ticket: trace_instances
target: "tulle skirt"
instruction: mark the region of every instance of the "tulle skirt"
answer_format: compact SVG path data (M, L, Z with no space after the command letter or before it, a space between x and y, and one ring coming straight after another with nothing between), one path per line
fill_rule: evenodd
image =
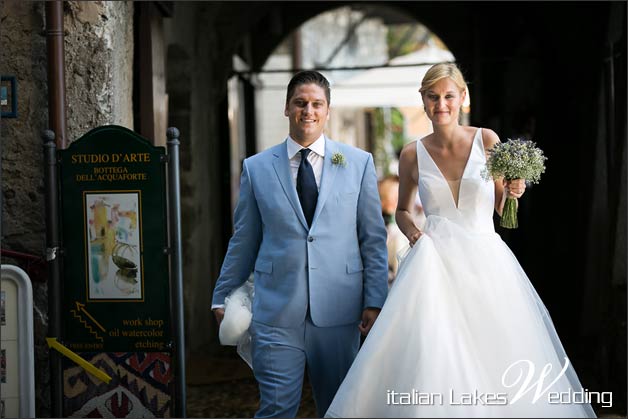
M327 412L327 417L596 417L589 403L583 403L583 389L558 337L548 312L512 252L496 233L475 234L442 217L428 216L422 237L404 256L384 307Z

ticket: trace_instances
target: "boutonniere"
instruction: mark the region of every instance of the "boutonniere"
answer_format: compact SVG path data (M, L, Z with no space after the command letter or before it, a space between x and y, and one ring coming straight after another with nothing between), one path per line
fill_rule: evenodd
M346 165L346 161L344 156L342 153L338 152L332 154L331 160L332 164L337 165L339 165L344 167Z

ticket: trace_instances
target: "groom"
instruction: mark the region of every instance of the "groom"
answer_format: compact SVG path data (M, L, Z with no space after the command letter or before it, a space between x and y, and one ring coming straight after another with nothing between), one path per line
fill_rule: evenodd
M219 324L223 318L225 297L244 282L254 269L255 292L251 326L253 369L260 391L260 406L255 417L295 417L300 403L304 372L307 366L319 417L325 413L358 351L361 333L365 336L373 325L387 294L387 258L386 237L372 156L362 150L330 140L322 134L329 115L330 92L328 80L316 71L303 71L293 77L288 86L284 113L289 120L289 137L283 142L244 161L238 202L234 217L234 230L213 295L212 308Z

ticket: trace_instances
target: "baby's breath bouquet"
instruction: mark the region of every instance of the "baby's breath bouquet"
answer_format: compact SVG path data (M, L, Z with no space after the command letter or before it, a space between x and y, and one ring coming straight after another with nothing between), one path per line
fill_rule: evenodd
M538 183L541 175L545 170L545 163L546 158L541 150L536 146L534 142L520 139L510 140L506 142L501 142L496 144L488 151L489 155L486 165L482 172L482 176L487 180L501 178L508 180L521 179L525 179L526 183L533 184ZM500 226L511 229L518 227L517 212L517 198L507 197L502 213L500 222Z

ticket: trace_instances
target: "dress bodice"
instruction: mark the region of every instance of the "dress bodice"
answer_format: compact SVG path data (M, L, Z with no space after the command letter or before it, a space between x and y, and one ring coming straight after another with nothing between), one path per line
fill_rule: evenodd
M482 179L481 172L487 162L482 139L481 128L478 128L474 137L472 147L460 182L457 206L448 182L425 147L421 138L417 142L417 156L419 175L418 189L423 208L426 216L434 215L446 218L471 232L482 233L494 232L493 217L495 196L494 191L494 182Z

